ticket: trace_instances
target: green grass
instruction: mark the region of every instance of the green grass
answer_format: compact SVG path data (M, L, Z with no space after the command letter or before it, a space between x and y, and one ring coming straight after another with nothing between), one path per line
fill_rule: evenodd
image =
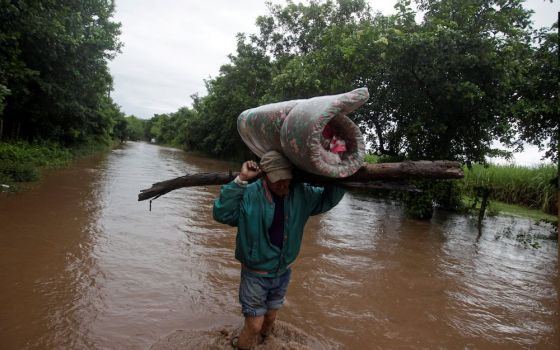
M550 222L557 222L557 216L545 213L540 210L521 207L516 205L495 201L490 204L493 209L501 213L508 214L514 216L526 217L531 218L538 221L542 220Z
M498 201L491 201L488 210L490 215L495 214L501 214L511 216L523 217L530 218L537 221L544 221L553 223L558 221L557 216L545 213L538 209L532 209L513 204L510 204ZM473 198L468 197L464 196L462 200L464 207L470 208L473 202ZM480 207L480 203L476 208L478 210Z
M22 141L18 141L16 142L0 142L0 162L12 162L22 164L27 164L44 167L56 167L66 165L72 158L72 153L67 149L63 148L57 144L53 143L30 143Z
M471 169L464 168L465 177L462 182L463 186L463 193L472 196L477 187L490 188L492 193L490 199L496 201L526 207L530 209L537 209L549 214L553 214L557 212L557 190L555 187L553 179L557 177L557 168L553 165L543 165L536 167L527 167L511 165L491 165L486 167L475 163Z
M528 167L508 165L491 165L485 166L476 163L471 169L464 167L465 176L463 180L457 180L460 184L460 192L463 197L462 203L465 208L470 208L478 187L492 188L492 193L490 197L491 202L489 210L509 215L526 217L538 220L545 220L551 222L557 222L557 191L553 180L557 175L557 169L555 165L543 165L536 167ZM383 161L382 157L369 154L365 158L366 163L378 163Z
M381 157L377 155L371 154L366 154L365 158L365 162L368 163L379 163L381 159Z
M97 141L93 140L88 141L76 146L67 149L71 154L73 159L81 158L85 157L102 152L106 151L111 148L116 146L120 143L116 141L109 141L101 139Z
M22 182L29 182L38 180L40 176L40 168L49 168L62 166L67 164L72 158L72 154L69 150L65 149L54 143L29 143L21 141L15 142L0 142L0 184L9 185L11 189L15 188L12 184Z

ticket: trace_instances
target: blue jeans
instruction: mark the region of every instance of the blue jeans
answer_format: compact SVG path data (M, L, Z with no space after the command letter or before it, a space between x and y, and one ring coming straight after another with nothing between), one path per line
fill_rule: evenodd
M270 278L268 277L260 277L242 267L241 274L241 278L239 292L239 298L244 316L262 316L270 309L280 309L284 302L291 275L291 268L279 276Z

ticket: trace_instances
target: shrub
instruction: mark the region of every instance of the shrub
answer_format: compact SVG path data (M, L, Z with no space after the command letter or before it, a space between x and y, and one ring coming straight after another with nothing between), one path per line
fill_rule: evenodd
M67 164L72 158L72 153L67 149L60 147L58 144L45 142L41 143L28 143L20 140L16 142L0 142L0 179L3 183L16 182L26 182L38 180L40 174L39 167L55 167Z
M5 182L27 182L36 181L39 177L39 172L37 167L30 163L22 163L11 161L2 161L0 164L0 174L1 178L5 180Z

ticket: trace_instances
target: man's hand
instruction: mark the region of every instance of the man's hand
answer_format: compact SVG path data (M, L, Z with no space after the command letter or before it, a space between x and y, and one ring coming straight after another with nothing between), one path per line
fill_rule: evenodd
M241 170L239 176L240 180L245 181L249 181L255 178L259 175L261 171L258 165L255 161L247 161L242 164Z

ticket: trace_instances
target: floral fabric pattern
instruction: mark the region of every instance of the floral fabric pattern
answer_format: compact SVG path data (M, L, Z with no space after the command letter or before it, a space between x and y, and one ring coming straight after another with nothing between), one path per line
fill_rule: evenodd
M347 115L355 110L365 103L369 97L368 89L364 87L339 95L322 96L303 100L296 100L270 104L247 110L241 113L237 121L238 131L244 142L256 155L260 157L269 150L276 150L283 153L296 167L314 174L338 178L353 175L363 164L365 153L365 145L363 136L358 128ZM345 140L346 151L338 159L322 145L323 132L328 123L338 136Z

